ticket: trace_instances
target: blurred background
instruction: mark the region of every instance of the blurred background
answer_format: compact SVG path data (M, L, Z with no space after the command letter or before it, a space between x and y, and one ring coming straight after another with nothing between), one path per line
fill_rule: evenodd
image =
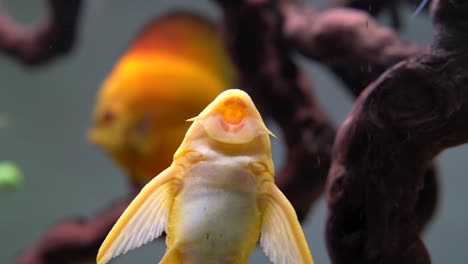
M95 0L86 2L82 14L76 46L70 54L35 68L29 68L0 53L0 160L13 160L22 169L25 177L23 186L16 190L0 190L0 263L13 263L15 256L38 240L51 225L62 219L73 217L90 217L107 207L114 201L128 194L127 178L102 151L87 142L86 133L89 127L97 89L140 28L153 18L175 9L193 10L209 17L216 18L220 15L216 6L209 1L141 0ZM468 163L466 159L468 147L462 146L444 152L438 159L441 175L441 194L438 212L424 236L434 263L461 263L463 259L468 259L467 240L468 205L466 194ZM298 57L299 61L306 69L314 83L316 95L320 103L337 126L344 120L353 103L352 98L337 80L322 67ZM329 263L324 241L325 204L322 198L313 209L303 225L304 231L316 263L321 264ZM47 11L43 0L5 0L1 2L12 17L24 24L31 24L44 17ZM404 38L422 44L428 44L431 38L431 24L426 14L420 14L414 19L408 18L414 8L404 10L406 24L401 32ZM155 242L133 251L117 259L112 263L154 263L160 259L165 249L164 241L160 239ZM281 137L273 141L273 154L277 169L283 164L283 147ZM260 249L256 249L249 263L269 263ZM324 7L325 0L308 1L318 7ZM274 124L269 124L275 134L280 134ZM382 23L388 21L383 16Z

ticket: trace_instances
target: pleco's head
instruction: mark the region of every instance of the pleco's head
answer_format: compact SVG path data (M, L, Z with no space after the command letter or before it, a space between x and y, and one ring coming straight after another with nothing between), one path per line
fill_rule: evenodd
M188 120L198 122L203 126L210 137L220 142L234 144L244 144L249 142L259 135L270 135L274 136L266 127L259 113L249 95L244 91L237 89L231 89L223 92L196 117Z

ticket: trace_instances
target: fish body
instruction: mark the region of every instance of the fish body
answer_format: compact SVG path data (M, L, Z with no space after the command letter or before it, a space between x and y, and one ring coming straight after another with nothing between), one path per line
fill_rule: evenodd
M189 125L185 120L197 114L221 92L235 84L235 75L214 23L203 17L184 11L176 11L156 19L147 25L138 35L128 49L117 62L109 75L104 81L97 96L93 117L93 124L89 132L89 137L92 142L100 147L138 183L145 184L171 164L173 155L183 139Z
M146 185L122 215L104 241L98 253L97 263L105 263L115 257L152 240L166 231L166 239L167 251L160 263L164 264L232 263L246 263L259 240L264 251L273 263L314 263L294 210L289 202L274 183L274 170L269 136L273 134L268 130L249 96L241 90L231 89L222 93L195 118L189 119L193 122L188 130L182 143L174 155L173 164Z
M257 203L257 188L254 174L248 168L239 168L238 164L248 165L245 160L235 165L231 162L219 157L215 157L209 162L203 161L196 164L188 171L184 183L184 187L176 197L168 221L175 224L167 226L168 248L176 248L184 258L186 263L245 263L253 250L260 233L261 219L260 210Z

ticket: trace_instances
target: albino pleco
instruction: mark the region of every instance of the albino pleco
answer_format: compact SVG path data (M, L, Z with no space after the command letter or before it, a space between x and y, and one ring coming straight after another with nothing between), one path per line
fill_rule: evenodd
M102 264L117 256L151 241L166 231L166 240L167 250L160 263L198 263L202 264L219 263L247 263L249 258L259 239L265 253L273 263L305 263L312 264L313 260L295 212L290 203L274 183L274 172L269 135L273 134L266 128L262 119L251 99L244 91L233 89L222 93L196 117L191 119L193 122L175 155L171 166L158 175L145 186L122 215L104 241L97 256L97 263Z

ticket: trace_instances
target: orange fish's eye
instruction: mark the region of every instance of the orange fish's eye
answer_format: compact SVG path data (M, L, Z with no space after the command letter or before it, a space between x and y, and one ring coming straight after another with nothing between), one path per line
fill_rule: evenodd
M105 125L109 124L114 120L115 116L113 112L109 110L106 110L100 117L98 121L98 125Z
M246 115L247 114L246 107L246 106L242 100L236 97L228 99L224 103L221 112L223 113L224 121L225 122L232 125L236 125L240 124Z

